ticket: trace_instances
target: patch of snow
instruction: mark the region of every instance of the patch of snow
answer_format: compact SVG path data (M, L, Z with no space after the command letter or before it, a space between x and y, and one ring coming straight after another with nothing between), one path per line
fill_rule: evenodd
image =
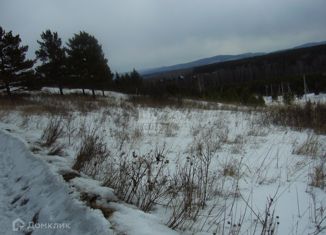
M99 181L90 179L88 178L76 177L70 181L71 185L72 185L83 192L100 196L100 198L109 201L116 201L118 200L114 193L113 189L106 187L101 186L101 184Z
M156 216L140 211L130 207L131 206L115 203L111 203L111 207L115 209L116 211L110 219L115 229L123 234L142 235L177 235L180 234L173 230L168 228L166 225L162 224Z

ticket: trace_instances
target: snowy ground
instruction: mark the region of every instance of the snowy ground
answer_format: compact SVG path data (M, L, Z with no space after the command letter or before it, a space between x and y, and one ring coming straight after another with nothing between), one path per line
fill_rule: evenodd
M0 168L1 226L6 234L20 234L12 232L11 223L13 219L20 218L25 221L36 221L40 223L70 223L71 230L36 230L31 234L211 234L262 234L263 222L272 224L264 234L325 234L326 218L326 191L320 187L311 186L315 169L325 162L326 144L326 136L316 134L308 130L298 132L285 127L276 127L262 121L259 115L252 111L191 109L187 108L154 108L135 106L125 101L126 96L110 92L109 102L86 110L73 107L71 101L60 104L70 111L64 115L36 110L31 107L22 106L8 111L0 111ZM133 156L151 156L156 150L163 150L167 166L164 172L168 182L161 187L172 187L171 183L184 168L191 169L193 163L201 169L202 157L209 156L207 194L205 204L197 213L183 219L173 230L167 227L172 225L173 211L178 211L177 205L182 204L182 188L172 198L171 193L166 193L155 201L155 205L146 213L136 208L137 200L131 200L127 203L123 202L117 188L108 188L104 182L110 177L109 167L121 165L122 159L133 159ZM84 173L66 182L61 175L69 173L81 146L84 132L95 130L99 133L111 153L93 175L87 177ZM63 151L55 155L49 155L52 147L45 147L41 144L43 131L50 121L61 117L64 133L57 142L57 146L64 146ZM85 199L84 195L96 195L94 201ZM59 106L61 101L52 100Z
M304 104L308 102L326 104L326 95L325 93L321 93L317 95L314 93L310 93L306 94L301 97L295 97L293 103L296 104ZM267 105L279 105L283 103L283 97L278 95L277 100L275 100L274 102L271 96L265 96L263 97L266 104Z

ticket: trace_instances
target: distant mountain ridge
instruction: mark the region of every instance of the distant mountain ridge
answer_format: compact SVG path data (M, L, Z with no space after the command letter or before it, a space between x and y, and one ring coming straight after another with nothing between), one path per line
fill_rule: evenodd
M193 61L187 63L183 63L169 66L166 66L148 69L144 69L139 71L141 75L145 77L150 76L155 74L159 74L173 71L190 69L193 68L206 65L224 62L229 61L237 60L254 57L269 54L269 53L262 52L252 53L248 52L250 53L246 53L235 55L219 55L211 57L201 59ZM326 44L326 41L323 41L319 42L312 42L303 44L292 48L281 50L280 51L295 49L310 47Z
M292 49L296 49L310 47L315 46L322 45L326 44L326 41L322 41L320 42L314 42L306 43L295 47Z
M212 64L222 62L241 59L246 58L262 55L266 54L264 53L258 52L260 53L245 53L237 55L219 55L207 58L205 58L186 63L178 64L174 65L155 68L141 70L140 73L144 76L152 74L162 73L171 71L187 69L204 65Z

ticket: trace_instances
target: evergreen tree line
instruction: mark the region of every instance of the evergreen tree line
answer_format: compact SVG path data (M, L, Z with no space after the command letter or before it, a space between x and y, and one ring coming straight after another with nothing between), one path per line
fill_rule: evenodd
M249 105L264 105L263 96L271 96L275 101L278 96L282 96L290 103L294 98L294 96L302 96L306 92L313 92L317 94L322 92L326 92L326 78L325 74L317 73L312 74L285 76L279 76L272 78L248 80L230 82L225 81L221 82L212 74L201 75L201 76L190 74L186 75L184 78L154 79L146 82L144 86L145 94L149 93L157 97L172 96L177 97L200 98L206 100L219 101L224 102L239 103Z
M95 97L95 90L103 90L116 89L132 93L137 92L137 88L143 82L137 70L122 75L116 74L115 79L111 71L101 46L95 37L83 31L76 34L64 45L57 32L53 32L49 30L44 31L37 42L39 47L35 52L36 58L33 60L25 58L29 47L21 44L21 39L19 35L13 35L12 31L6 32L0 25L0 88L5 88L9 96L12 94L12 88L26 86L31 89L40 88L44 86L54 86L59 88L61 94L63 94L63 88L78 88L82 89L85 95L85 89L91 89Z

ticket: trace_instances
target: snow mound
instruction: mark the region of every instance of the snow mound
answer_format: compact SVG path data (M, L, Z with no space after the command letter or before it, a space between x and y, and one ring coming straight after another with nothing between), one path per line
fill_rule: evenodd
M87 207L77 200L72 198L70 189L63 183L63 179L58 175L51 173L45 162L33 156L22 142L0 131L0 218L1 234L23 234L13 230L12 224L15 220L19 219L26 224L25 230L29 223L34 223L34 228L33 235L42 234L58 234L62 235L67 234L79 235L84 234L113 234L110 222L103 217L102 213L98 210L94 210Z

